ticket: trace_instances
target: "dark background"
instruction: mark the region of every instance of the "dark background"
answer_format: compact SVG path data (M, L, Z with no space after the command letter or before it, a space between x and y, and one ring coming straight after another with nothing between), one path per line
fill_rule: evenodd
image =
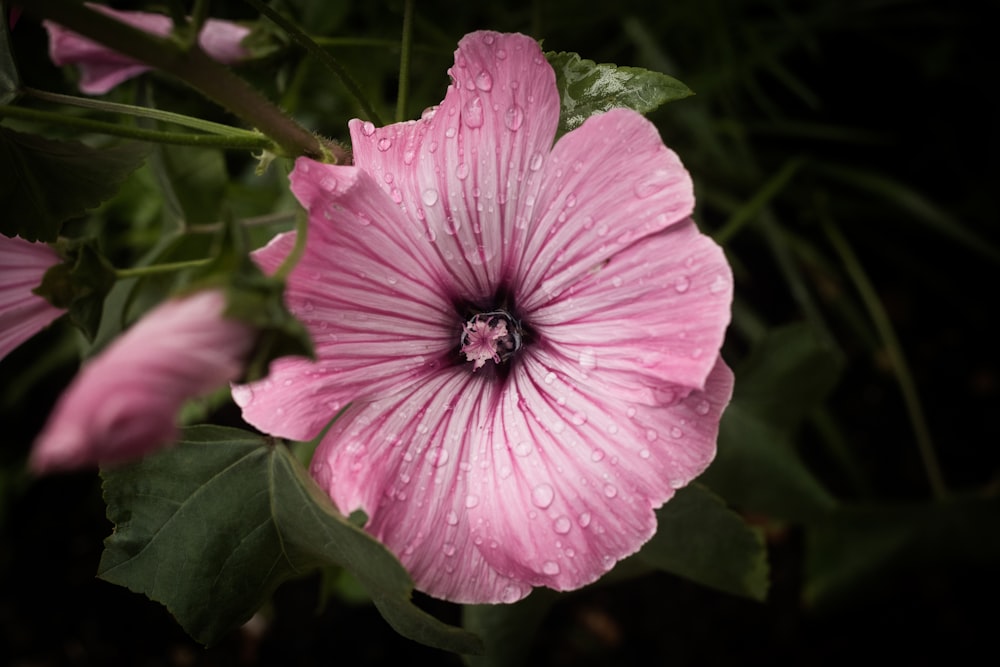
M993 313L997 306L998 180L995 88L997 2L902 1L825 3L703 0L696 2L617 2L606 6L553 1L493 8L457 7L441 2L417 2L416 45L412 117L419 113L421 96L432 103L442 97L452 48L462 33L480 28L523 31L545 39L545 49L574 51L599 62L656 67L656 56L640 38L649 35L697 97L662 108L651 116L694 174L703 228L717 230L729 216L726 201L746 201L793 155L824 165L847 165L892 179L945 215L941 226L928 225L926 210L807 171L772 203L783 225L824 248L815 217L816 192L828 198L892 319L915 377L946 480L955 492L995 500L1000 483L1000 430L994 417L998 396L998 359ZM160 604L94 578L104 536L110 532L95 472L33 480L23 473L25 455L55 396L73 372L73 364L55 361L26 397L4 383L0 413L5 442L0 467L0 665L385 665L416 661L449 666L460 659L396 636L370 605L331 599L320 612L317 576L283 585L252 628L237 630L221 645L205 649L186 636ZM772 573L770 598L762 604L717 593L667 574L593 587L559 598L536 635L530 665L690 665L765 664L816 665L885 661L903 664L958 664L995 653L997 569L990 553L905 559L860 589L818 607L803 599L806 530L794 524L767 522ZM881 346L835 313L838 299L857 300L831 252L829 271L805 267L847 363L829 403L867 484L860 487L815 442L819 436L807 427L800 435L801 452L820 480L841 500L893 507L930 498L904 406ZM737 292L770 327L804 319L766 243L749 229L726 247L737 260ZM45 32L25 18L12 35L25 78L34 87L71 92L63 74L45 61ZM402 14L399 2L345 3L331 34L397 37ZM318 89L310 103L292 110L310 126L343 139L342 119L356 114L334 89ZM371 52L341 54L390 107L395 89L392 52L364 65ZM57 324L0 363L0 377L12 377L56 344L62 334ZM701 118L720 145L746 149L724 161L707 149L685 113ZM218 17L253 19L246 4L213 2ZM737 330L727 346L727 359L736 364L748 346ZM438 616L458 623L457 607L421 599ZM830 133L796 132L805 123ZM969 243L957 239L962 229L978 237ZM242 72L252 79L264 73L248 66ZM986 523L977 529L994 533L1000 523Z

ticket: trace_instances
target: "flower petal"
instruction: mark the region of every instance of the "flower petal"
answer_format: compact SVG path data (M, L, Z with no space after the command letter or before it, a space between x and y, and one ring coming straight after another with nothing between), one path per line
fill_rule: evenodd
M656 530L654 510L703 471L714 457L719 418L732 393L732 373L719 358L702 392L694 392L668 409L633 405L614 396L598 394L588 386L560 376L550 369L544 354L529 354L511 377L478 449L470 453L468 492L480 500L469 512L473 543L500 544L501 548L481 550L488 564L511 579L567 591L596 580L621 559L635 552Z
M502 576L489 566L480 551L500 545L478 544L471 536L468 516L477 499L464 493L470 468L469 452L476 450L491 419L491 409L496 400L494 384L460 367L438 373L386 398L352 405L333 426L314 454L310 473L345 514L361 508L369 517L366 529L396 554L414 578L418 588L434 596L458 602L512 602L527 595L531 589L523 583Z
M0 282L0 360L58 317L64 312L33 292L41 283L46 271L60 261L58 255L46 244L29 242L21 238L0 236L0 264L2 275Z
M582 126L562 137L553 149L544 168L544 176L528 240L521 251L515 297L521 311L532 311L558 295L571 284L635 241L686 219L694 208L693 186L689 175L674 152L665 147L654 125L635 112L627 109L614 109L588 119Z
M268 378L253 384L234 387L233 394L248 422L271 434L302 440L314 438L341 409L352 401L391 392L448 364L459 342L462 322L458 321L453 304L455 295L446 290L447 281L440 277L440 266L412 251L414 242L402 213L369 175L357 168L325 165L300 157L291 176L293 192L310 213L310 224L305 252L289 278L285 296L288 309L305 324L314 341L317 362L287 356L272 363ZM295 237L288 233L254 254L264 271L273 271L290 251Z
M61 397L34 446L30 463L35 472L47 472L97 464L113 464L136 458L172 442L176 436L175 416L185 401L204 394L236 378L242 371L243 359L253 345L254 331L244 323L224 318L225 298L221 291L211 290L163 303L150 312L99 355L87 363Z
M98 95L106 93L121 83L151 69L147 65L49 21L42 23L50 35L49 53L51 61L57 65L77 65L80 73L79 87L81 91L90 95ZM207 18L199 35L199 45L208 55L222 63L234 63L249 57L249 52L240 43L250 32L249 28L231 22ZM112 17L131 26L158 36L168 36L173 28L173 22L168 16L152 13L115 10L102 5L86 3L88 7Z
M625 249L530 315L542 345L560 361L561 370L581 383L598 383L607 394L615 393L648 405L669 404L693 388L701 389L714 364L729 322L733 286L731 272L722 249L710 238L700 233L690 218Z
M372 173L381 186L422 230L424 241L415 251L435 258L449 270L450 280L471 301L493 298L497 285L513 279L514 258L530 218L531 202L537 198L542 167L551 147L558 122L559 102L554 73L534 40L523 35L475 32L463 38L455 55L455 65L449 71L453 81L440 107L425 112L421 121L401 123L381 128L355 120L350 126L356 165Z

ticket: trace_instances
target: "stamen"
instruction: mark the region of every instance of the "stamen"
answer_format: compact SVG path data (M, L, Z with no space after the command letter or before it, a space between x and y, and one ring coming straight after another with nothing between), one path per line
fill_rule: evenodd
M520 348L521 342L520 329L514 319L504 311L494 311L475 315L464 325L461 340L461 352L467 360L473 362L473 371L483 367L488 360L492 360L497 365L507 360Z

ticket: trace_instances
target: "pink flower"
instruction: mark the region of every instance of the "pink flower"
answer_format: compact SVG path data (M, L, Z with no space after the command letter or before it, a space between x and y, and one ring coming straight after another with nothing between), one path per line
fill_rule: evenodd
M722 251L692 223L693 195L690 177L650 123L633 111L618 109L594 117L553 144L560 110L554 75L534 39L479 31L460 41L445 100L418 120L376 129L371 123L350 122L356 166L329 166L300 157L291 176L292 190L311 215L306 253L290 276L285 300L314 336L318 361L278 360L267 380L233 389L246 420L268 433L301 440L313 438L343 409L315 453L310 472L343 513L361 509L368 515L366 529L397 554L421 590L440 598L469 603L513 602L538 585L566 591L593 581L648 540L656 529L654 510L705 469L714 456L719 418L731 395L732 374L718 355L729 319L733 279ZM293 245L292 235L282 235L255 255L265 270L274 270Z
M99 464L113 464L140 457L172 442L177 436L176 413L187 400L207 393L236 379L241 374L244 358L252 346L255 331L247 325L224 317L225 297L220 290L209 290L165 302L150 312L95 358L86 363L56 405L32 452L31 467L41 473Z
M45 327L64 312L33 292L40 284L47 270L61 261L58 255L46 244L29 242L18 237L10 238L0 235L0 359Z
M55 65L78 65L80 73L79 87L82 92L92 95L104 94L119 84L151 69L146 65L49 21L45 21L44 25L50 36L50 57ZM207 19L204 24L198 40L201 47L208 55L222 63L231 64L247 58L250 54L240 43L250 33L249 28L223 20ZM159 36L167 36L173 28L173 21L165 15L132 11L118 11L99 5L87 3L88 7L106 14L132 26Z

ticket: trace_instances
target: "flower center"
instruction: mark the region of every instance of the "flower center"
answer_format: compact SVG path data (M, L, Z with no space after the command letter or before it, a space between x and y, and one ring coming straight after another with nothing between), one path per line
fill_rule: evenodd
M473 371L483 367L488 360L492 360L496 365L506 361L521 347L521 327L513 317L502 309L475 315L464 324L461 337L461 353L465 355L467 361L473 362Z

